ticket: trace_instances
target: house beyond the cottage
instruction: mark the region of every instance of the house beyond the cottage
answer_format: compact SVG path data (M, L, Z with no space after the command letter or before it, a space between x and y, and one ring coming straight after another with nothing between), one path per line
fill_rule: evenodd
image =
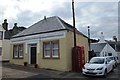
M108 41L104 39L104 36L102 31L101 34L100 41L97 43L91 43L91 48L94 52L96 55L97 56L117 56L117 54L115 50L115 44L116 46L115 42L111 41Z
M10 30L8 30L8 23L7 23L7 19L6 18L0 27L0 58L1 60L0 61L6 62L7 61L8 62L10 60L10 39L12 36L20 32L21 31L25 29L24 27L16 27L17 29L15 29L14 28ZM16 24L16 23L15 24ZM16 25L15 25L16 26ZM14 34L13 34L14 33Z
M8 26L7 19L5 19L3 24L2 22L2 25L0 27L0 56L1 60L0 61L6 61L4 62L9 61L10 57L10 40L9 40L11 35L10 34L8 30Z
M74 41L73 36L74 38L73 31L73 27L69 24L64 21L58 17L56 16L52 16L54 17L45 18L42 20L34 24L28 28L24 30L16 35L12 37L11 42L11 51L10 62L16 64L23 65L24 62L26 62L29 64L39 64L37 65L41 68L53 69L55 70L66 71L70 71L72 68L72 49L74 46ZM78 46L82 46L84 47L84 51L85 61L86 62L88 58L88 38L76 29L77 45Z

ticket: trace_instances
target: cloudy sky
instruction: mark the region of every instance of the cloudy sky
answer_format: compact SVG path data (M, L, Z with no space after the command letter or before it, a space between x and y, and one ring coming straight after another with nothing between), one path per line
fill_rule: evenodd
M49 17L54 16L58 16L62 19L68 23L72 25L72 13L71 4L71 0L0 0L0 24L2 24L5 18L6 20L7 18L9 25L9 29L11 29L12 28L14 23L18 23L18 26L24 26L28 28L31 25L43 19L45 17L43 16ZM118 36L118 1L108 0L107 2L93 1L94 0L85 1L75 0L75 6L76 24L76 28L80 31L86 35L87 35L87 26L90 26L91 33L91 37L94 38L99 38L101 32L104 32L104 35L106 39L112 39L113 36Z

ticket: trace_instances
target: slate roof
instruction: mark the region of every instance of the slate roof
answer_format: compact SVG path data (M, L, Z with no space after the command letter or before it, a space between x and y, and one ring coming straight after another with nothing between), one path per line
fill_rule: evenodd
M10 39L12 35L8 29L7 31L5 31L4 39Z
M17 30L12 29L8 30L5 31L4 39L9 39L14 35L18 33L21 31L25 30L27 28L23 27L18 27ZM13 34L14 32L15 34ZM20 31L17 31L18 30Z
M56 31L65 30L69 30L73 31L73 27L69 24L64 21L60 18L56 16L52 16L54 17L50 17L42 20L34 24L28 28L19 33L12 37L14 38L26 36L38 34L42 33L46 33ZM84 36L85 38L86 36L80 32L76 29L76 32Z
M118 41L116 47L116 51L119 52L120 52L120 41Z
M106 41L115 51L115 45L118 44L114 41L107 41L106 39Z
M25 27L13 27L13 29L10 29L9 31L11 34L11 38L14 34L15 35L22 31L26 29Z
M97 53L101 52L107 43L101 43L97 44L91 44L91 46L90 46L92 50L94 50L95 53Z

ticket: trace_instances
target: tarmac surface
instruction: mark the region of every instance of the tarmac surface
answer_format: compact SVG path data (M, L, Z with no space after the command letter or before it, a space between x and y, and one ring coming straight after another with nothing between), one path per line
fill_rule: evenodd
M53 70L43 69L31 67L26 67L21 65L17 65L8 63L3 63L1 68L2 70L2 80L10 79L11 80L25 80L23 79L28 80L32 80L30 79L34 80L38 79L37 80L41 79L39 80L43 79L46 80L50 79L48 80L65 79L75 80L79 79L82 80L80 79L85 80L107 80L105 79L110 80L114 80L112 79L116 80L120 80L119 75L120 77L120 65L113 70L113 72L110 72L107 77L107 78L100 77L86 76L82 75L82 73L70 72L65 72Z

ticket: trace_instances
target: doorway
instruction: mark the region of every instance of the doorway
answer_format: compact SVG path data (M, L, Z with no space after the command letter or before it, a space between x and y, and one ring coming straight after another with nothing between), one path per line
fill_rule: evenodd
M36 64L37 62L36 63L37 59L37 44L29 44L29 53L28 57L30 58L28 58L29 62L28 60L29 64Z
M31 64L36 64L36 47L31 47L31 52L30 50L31 54Z

